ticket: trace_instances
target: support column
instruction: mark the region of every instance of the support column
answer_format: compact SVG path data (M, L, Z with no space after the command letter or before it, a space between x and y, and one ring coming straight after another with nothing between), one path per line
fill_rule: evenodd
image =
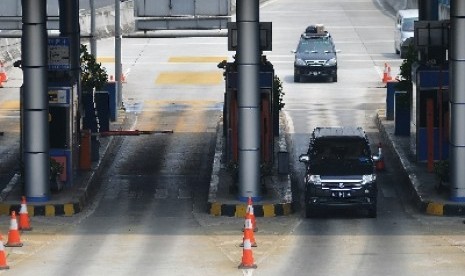
M241 0L237 0L237 32L238 40L236 61L237 59L238 83L238 115L239 123L238 128L239 142L238 146L239 162L239 200L244 201L250 196L256 201L261 200L260 191L260 100L259 77L260 64L259 31L259 1Z
M465 202L465 170L462 168L465 163L465 128L463 127L465 120L465 78L462 77L465 75L465 36L463 35L465 32L465 1L461 0L451 0L451 16L450 20L451 26L451 41L449 58L450 60L450 108L451 112L450 125L450 129L451 133L450 138L450 156L449 160L451 192L451 200Z
M419 16L419 21L431 21L438 20L438 9L439 3L438 5L438 0L419 0L418 2Z
M24 144L23 148L25 195L30 202L44 202L49 200L50 195L49 172L50 165L49 156L49 136L48 113L47 76L47 45L46 12L46 0L22 0L22 49L23 89L24 96L23 111L24 118L22 120L24 124L23 129Z
M97 57L97 47L96 28L96 12L94 0L90 0L89 5L90 3L90 7L91 15L90 13L91 18L90 23L90 53L95 57Z
M121 29L120 0L115 0L115 71L116 93L117 106L116 113L122 106L122 85L121 81L122 71L122 57L121 59L122 51L121 46L122 40Z
M79 0L59 0L60 18L60 36L69 37L70 47L70 67L71 83L74 84L80 80L80 36L79 13Z

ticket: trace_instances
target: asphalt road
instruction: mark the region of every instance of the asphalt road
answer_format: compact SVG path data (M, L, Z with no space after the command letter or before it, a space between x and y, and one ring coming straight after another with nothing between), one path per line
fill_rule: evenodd
M216 64L223 58L230 60L233 53L227 51L226 38L181 38L177 39L123 39L123 71L127 75L123 98L131 128L142 130L173 130L173 134L157 134L119 139L119 150L112 153L101 181L102 188L93 205L73 218L33 218L39 226L32 235L25 236L25 243L37 245L37 252L28 252L26 247L9 251L14 260L9 271L1 272L6 275L126 275L136 273L151 275L244 275L237 267L241 260L243 218L211 217L203 211L211 167L216 125L222 114L224 83ZM379 134L373 122L376 110L384 106L385 89L380 81L383 64L388 61L394 70L402 63L393 50L393 19L376 1L367 0L349 1L277 0L268 2L261 7L260 21L273 21L273 51L265 53L274 65L277 75L283 80L285 109L290 131L294 198L300 198L304 167L296 161L297 156L306 150L310 131L317 125L359 125L365 127L374 148L379 140ZM259 230L255 235L259 247L252 249L258 268L250 273L259 275L462 275L465 264L465 235L463 222L459 218L433 217L420 214L402 197L403 186L392 163L391 153L386 151L387 171L379 174L379 218L369 219L361 212L342 211L328 212L315 219L305 219L299 209L291 216L257 219ZM297 39L306 26L315 23L324 23L340 49L338 83L328 83L321 80L304 83L293 83L293 56L290 52L297 44ZM99 41L99 58L112 74L113 39Z

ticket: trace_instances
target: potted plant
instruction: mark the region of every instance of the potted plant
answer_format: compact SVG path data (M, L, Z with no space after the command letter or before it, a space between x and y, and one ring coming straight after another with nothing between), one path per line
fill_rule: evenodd
M90 129L92 133L98 133L99 131L98 114L95 103L95 91L103 90L108 82L108 76L104 67L96 59L93 55L89 53L85 45L81 44L80 51L81 75L81 85L82 97L81 101L83 105L84 114L83 115L83 129ZM92 136L91 145L91 157L92 161L99 161L99 148L100 142L97 136Z
M81 75L81 88L84 93L91 93L95 87L96 90L102 90L108 82L108 75L105 68L101 64L97 62L96 58L88 52L86 45L81 44L80 51Z
M50 189L55 192L60 191L63 189L63 184L61 180L60 181L60 176L63 172L64 166L63 168L62 164L55 160L54 158L50 157L50 170L49 177L50 185Z
M395 87L395 132L396 135L402 135L406 136L410 135L410 128L412 97L413 90L412 79L412 66L417 60L416 52L412 44L408 48L407 56L402 63L400 67L400 71L398 79L399 80Z

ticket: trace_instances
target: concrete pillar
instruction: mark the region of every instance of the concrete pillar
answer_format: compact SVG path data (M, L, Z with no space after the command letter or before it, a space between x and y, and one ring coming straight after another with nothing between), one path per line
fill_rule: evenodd
M122 108L122 84L121 80L122 72L122 42L121 25L120 0L115 0L115 75L117 103L117 108Z
M90 53L95 57L97 57L97 47L96 28L96 17L95 0L90 0L90 2L89 2L91 14L89 15L91 16L90 23Z
M237 30L238 41L236 58L238 75L238 117L239 123L238 128L239 142L238 140L239 168L239 200L245 201L248 197L252 197L256 201L261 200L260 191L260 99L259 76L260 65L259 30L259 1L241 0L237 0Z
M24 143L23 149L25 195L30 202L41 202L48 201L50 196L49 171L50 166L49 155L49 135L48 114L47 63L47 47L46 10L46 0L22 0L22 50L23 88L23 132Z
M60 18L60 36L68 37L70 44L70 74L72 78L71 82L74 83L78 82L80 79L80 36L79 13L79 0L59 0Z
M450 63L450 108L451 112L450 125L450 159L449 157L450 168L451 199L455 201L460 201L465 202L465 170L462 168L465 163L465 129L464 125L465 121L465 78L463 77L465 74L465 36L463 35L465 32L465 1L461 0L451 0L451 16L450 20L451 26L451 41L449 57Z
M418 2L419 16L419 21L429 21L438 20L438 9L439 3L438 5L438 0L419 0Z

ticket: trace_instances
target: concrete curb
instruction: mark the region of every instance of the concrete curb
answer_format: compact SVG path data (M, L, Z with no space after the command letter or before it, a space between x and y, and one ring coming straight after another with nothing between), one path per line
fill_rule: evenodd
M221 161L223 150L222 120L219 121L217 128L217 132L215 152L213 164L207 208L207 213L214 216L245 217L247 204L240 204L219 202L217 195L218 187L222 179L220 175L223 175L223 179L228 176L221 173ZM290 175L274 175L270 177L269 181L273 183L274 192L280 196L279 203L273 203L253 204L254 210L254 215L257 217L272 217L289 215L293 213L293 206ZM275 151L277 150L287 152L287 133L286 129L287 123L285 116L280 116L280 135L277 142L275 145ZM277 160L275 163L275 168L277 165ZM276 167L273 171L277 171Z
M416 174L412 168L414 165L410 163L402 150L392 142L392 134L387 131L382 121L384 120L383 111L379 110L376 115L376 124L378 127L383 144L389 147L389 149L393 152L396 159L395 165L399 168L402 173L402 177L409 183L409 197L420 212L431 215L442 216L461 216L465 215L465 204L456 203L458 204L445 203L437 201L432 201L424 198L420 189L421 185Z
M82 211L90 202L97 192L100 184L97 180L102 174L103 168L109 157L107 154L115 151L119 144L119 137L108 137L109 141L106 143L100 144L104 146L100 149L100 155L101 157L97 164L95 164L90 172L82 173L81 179L76 179L76 182L80 182L82 184L75 190L68 191L74 193L71 200L67 202L51 204L32 203L28 203L28 214L30 217L37 216L72 216ZM19 213L20 207L20 199L18 199L18 204L0 202L0 215L10 215L12 211ZM14 185L18 185L19 175L15 175L5 189L0 194L1 199L4 200L8 194L14 187ZM122 122L123 125L127 122L123 117ZM60 199L55 200L60 202Z

